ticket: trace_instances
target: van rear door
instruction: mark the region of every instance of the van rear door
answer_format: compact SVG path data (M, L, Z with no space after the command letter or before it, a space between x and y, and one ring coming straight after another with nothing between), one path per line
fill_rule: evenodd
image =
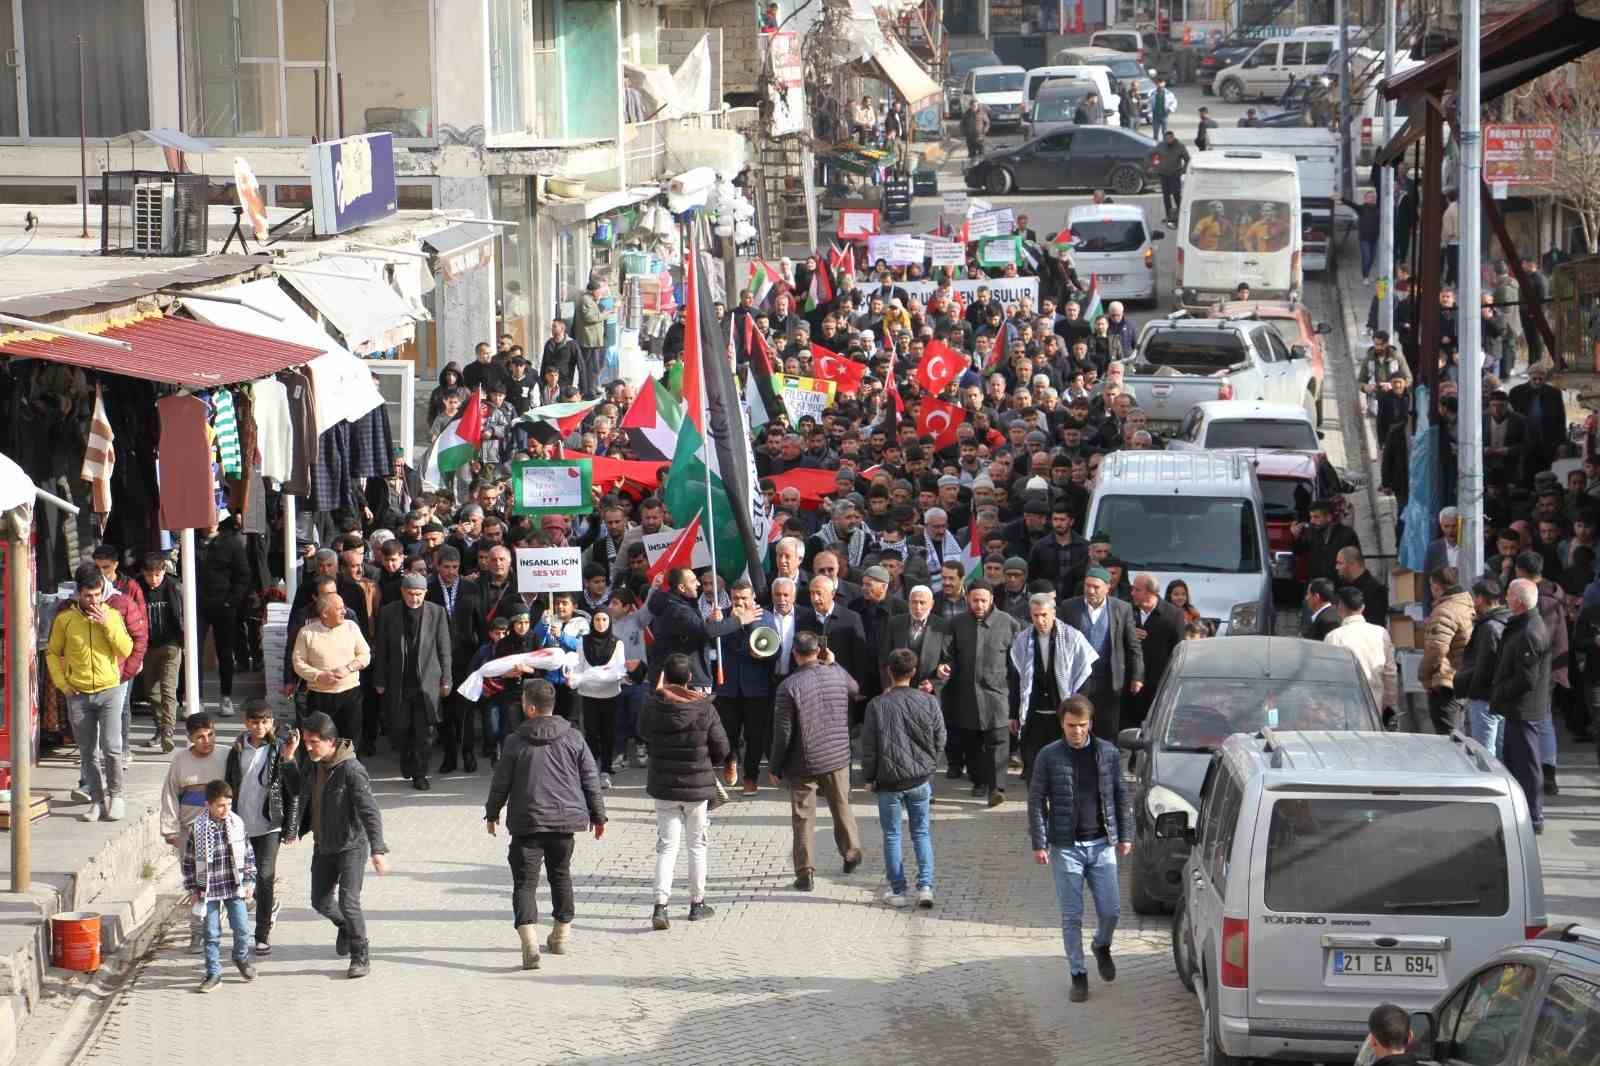
M1297 796L1271 792L1258 821L1251 891L1250 1024L1302 1033L1301 1039L1349 1039L1352 1055L1361 1041L1372 1004L1386 1000L1423 1010L1502 946L1524 936L1524 891L1512 805L1505 796L1458 793L1379 794L1340 790Z

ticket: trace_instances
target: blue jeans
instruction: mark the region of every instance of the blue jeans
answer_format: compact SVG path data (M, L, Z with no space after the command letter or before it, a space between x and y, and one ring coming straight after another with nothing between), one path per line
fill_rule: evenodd
M232 959L236 962L248 961L250 954L250 929L247 919L246 900L235 897L222 900L207 900L203 929L204 964L206 976L220 975L221 969L220 951L221 937L221 912L225 907L232 935Z
M614 751L625 752L627 740L638 737L638 720L648 688L645 684L625 684L621 687L617 703L616 733Z
M1546 718L1535 723L1537 728L1539 741L1538 750L1541 764L1545 766L1555 766L1557 762L1557 740L1553 718Z
M930 825L931 800L933 792L931 782L926 782L915 788L902 791L877 792L877 801L883 837L886 872L891 890L896 894L904 894L907 888L902 846L900 813L903 805L909 819L909 832L917 866L917 887L931 889L933 885L934 859Z
M126 699L127 687L125 683L93 693L78 693L67 697L70 724L80 752L80 772L84 788L96 804L122 796L122 714Z
M1120 916L1120 896L1115 845L1106 840L1050 847L1050 864L1062 917L1063 939L1070 975L1087 974L1082 944L1083 888L1086 880L1093 899L1098 922L1092 941L1093 947L1108 947Z
M1156 116L1152 113L1151 124L1151 137L1159 143L1162 139L1167 126L1167 116Z
M1477 700L1469 700L1467 705L1469 730L1471 737L1493 753L1498 758L1503 759L1504 729L1504 717L1491 712L1487 701Z
M1377 240L1359 239L1362 274L1364 280L1369 277L1376 257L1377 247Z

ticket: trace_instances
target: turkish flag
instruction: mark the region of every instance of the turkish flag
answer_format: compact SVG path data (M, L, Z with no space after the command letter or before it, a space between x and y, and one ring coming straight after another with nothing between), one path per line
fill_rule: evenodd
M813 342L811 346L813 361L812 366L814 377L835 382L841 392L854 392L859 390L862 378L868 369L866 365L843 357Z
M968 362L965 357L942 342L935 340L926 344L923 358L916 371L916 381L927 393L936 395L963 372Z
M935 447L941 449L955 443L957 436L957 428L964 419L964 412L960 405L937 400L931 396L924 396L921 400L917 422L918 436L933 438Z
M647 578L653 582L657 575L668 573L671 569L692 566L694 551L700 530L700 514L698 511L695 516L651 566L647 572Z

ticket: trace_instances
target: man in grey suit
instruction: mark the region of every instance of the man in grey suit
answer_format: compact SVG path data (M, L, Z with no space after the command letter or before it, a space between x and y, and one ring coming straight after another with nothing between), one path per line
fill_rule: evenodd
M426 601L428 580L420 574L408 574L401 582L401 600L384 606L378 614L371 672L391 738L400 753L402 770L418 791L430 789L427 773L434 732L440 717L440 699L452 690L451 640L447 615L443 606Z
M980 577L967 588L967 611L951 622L951 668L945 696L951 706L952 718L962 732L966 765L973 779L973 797L986 797L991 808L1004 803L1009 746L1009 726L1016 703L1017 677L1010 659L1010 647L1023 626L1012 616L994 609L993 589Z
M1061 619L1082 633L1098 657L1093 665L1090 677L1080 690L1094 704L1094 735L1114 744L1121 722L1123 696L1135 696L1142 691L1144 678L1143 650L1137 634L1132 604L1109 596L1110 573L1102 567L1090 566L1083 583L1084 595L1067 600L1060 610Z

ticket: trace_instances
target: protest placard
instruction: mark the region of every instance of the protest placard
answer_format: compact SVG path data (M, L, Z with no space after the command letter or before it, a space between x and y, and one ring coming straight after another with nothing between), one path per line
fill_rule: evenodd
M534 594L581 590L582 585L582 550L575 547L548 548L516 548L517 592Z
M774 388L788 412L791 425L797 425L802 417L808 415L820 421L824 410L832 404L836 390L836 382L813 377L789 375L774 375Z
M592 510L591 485L591 463L587 460L525 460L511 464L514 490L514 514L583 514Z
M644 545L649 563L653 566L664 552L671 547L682 531L664 527L653 534L642 534L641 540ZM697 568L711 565L710 553L705 536L705 526L700 525L694 546L690 566Z

